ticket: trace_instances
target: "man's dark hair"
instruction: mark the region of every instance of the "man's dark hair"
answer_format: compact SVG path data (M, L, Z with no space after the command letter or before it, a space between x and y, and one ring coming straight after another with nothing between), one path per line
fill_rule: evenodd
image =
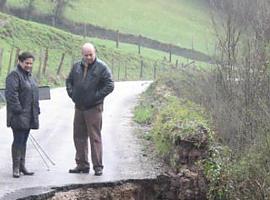
M34 60L35 60L35 59L34 55L29 52L25 52L21 53L18 57L18 60L21 62L25 61L26 59L31 58Z

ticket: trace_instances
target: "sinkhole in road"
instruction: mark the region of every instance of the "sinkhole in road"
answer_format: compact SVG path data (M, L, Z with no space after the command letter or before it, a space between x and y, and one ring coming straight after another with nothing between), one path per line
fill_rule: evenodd
M207 180L200 174L186 169L185 171L175 174L165 174L157 176L155 179L137 179L123 180L112 182L106 182L83 184L78 184L52 188L45 193L42 193L38 195L22 198L25 200L76 200L84 199L89 200L165 200L192 200L197 199L202 200L206 199L207 189Z
M51 194L51 197L43 198L49 200L64 200L62 199L71 200L77 199L98 200L153 200L157 199L158 189L157 185L157 181L154 179L144 179L142 180L131 180L114 182L104 183L99 183L80 185L76 185L63 188L55 190L57 191Z

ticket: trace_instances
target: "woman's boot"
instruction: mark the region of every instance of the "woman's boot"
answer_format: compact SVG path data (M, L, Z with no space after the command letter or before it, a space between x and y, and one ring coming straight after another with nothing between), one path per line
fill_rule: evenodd
M34 175L34 172L30 172L26 169L25 164L26 150L26 146L22 148L20 163L20 169L19 167L20 172L21 172L25 175L30 175L28 176Z
M20 167L21 153L20 149L15 147L16 146L12 145L12 154L13 170L13 177L15 178L19 178L20 176Z

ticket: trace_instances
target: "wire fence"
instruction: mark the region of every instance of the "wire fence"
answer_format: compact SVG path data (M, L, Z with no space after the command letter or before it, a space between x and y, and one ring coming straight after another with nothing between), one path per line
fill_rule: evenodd
M195 61L189 61L188 59L186 63L181 62L178 60L174 63L171 62L164 57L163 60L155 60L145 59L141 57L134 59L124 58L120 59L116 57L108 58L104 56L99 57L108 65L112 72L115 81L140 80L154 80L161 74L171 69L176 69L186 67L190 65L194 65ZM59 52L59 50L45 48L33 52L36 59L33 66L32 73L38 81L46 80L50 82L55 83L59 82L59 80L64 80L67 76L73 64L81 59L80 55L73 55L69 53L65 52ZM2 81L5 77L17 64L17 59L19 54L22 50L17 47L12 47L9 49L0 48L0 81ZM6 61L4 65L4 54Z

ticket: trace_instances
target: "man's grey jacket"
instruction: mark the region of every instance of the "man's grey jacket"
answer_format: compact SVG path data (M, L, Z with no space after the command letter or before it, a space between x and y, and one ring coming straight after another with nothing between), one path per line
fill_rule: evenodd
M110 70L105 63L98 59L96 59L93 64L88 65L88 70L86 75L84 78L84 68L83 61L80 61L74 64L70 73L66 81L66 86L67 92L75 104L76 108L82 110L87 110L99 104L103 103L104 99L107 95L113 91L114 87L114 83L112 79L112 75Z

